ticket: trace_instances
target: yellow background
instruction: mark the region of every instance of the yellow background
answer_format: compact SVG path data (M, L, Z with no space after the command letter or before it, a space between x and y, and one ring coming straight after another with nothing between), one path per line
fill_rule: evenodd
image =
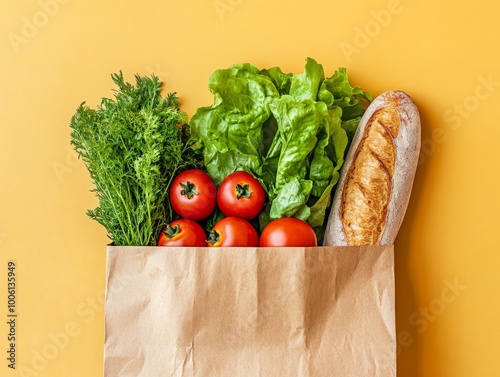
M312 57L322 64L328 77L339 67L346 67L352 83L376 95L388 89L402 89L413 97L421 112L423 135L422 155L408 212L396 243L398 375L406 377L443 377L500 376L498 341L500 334L499 272L500 256L497 241L500 207L500 129L498 125L500 90L500 53L498 47L500 5L496 1L338 0L283 1L247 0L136 1L0 0L0 180L0 371L2 376L101 376L103 344L103 300L106 234L101 226L87 218L84 211L96 205L87 171L69 146L69 121L77 106L84 100L93 107L104 97L113 95L110 74L122 70L129 81L136 74L157 74L165 83L165 91L177 91L184 109L190 116L197 107L212 103L206 80L215 69L246 61L263 68L277 66L292 73L302 73L306 57ZM7 369L6 281L8 260L16 261L18 277L18 368L23 366L25 371Z

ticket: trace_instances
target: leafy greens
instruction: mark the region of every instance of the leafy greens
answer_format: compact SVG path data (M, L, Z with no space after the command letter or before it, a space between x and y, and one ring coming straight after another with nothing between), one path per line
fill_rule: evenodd
M169 93L166 98L161 98L161 88L162 84L156 76L147 77L135 76L136 86L124 81L122 72L111 76L118 88L115 92L114 99L104 98L96 110L89 108L84 102L80 105L71 119L71 142L79 156L84 161L95 187L94 191L99 201L98 207L87 212L88 216L103 225L107 231L109 237L115 245L151 246L156 244L156 239L162 229L172 218L173 212L168 201L168 188L174 176L183 169L199 165L202 156L192 147L186 114L180 111L176 93Z
M249 63L235 65L215 71L209 78L209 89L214 95L213 105L196 109L189 123L194 137L199 139L204 147L204 165L217 185L229 174L236 170L247 170L261 181L268 195L269 201L259 219L261 229L272 219L288 216L296 217L304 220L314 227L320 238L331 201L333 190L339 178L339 171L343 163L347 148L364 111L362 100L372 101L371 95L357 87L351 87L345 69L340 67L330 78L325 78L323 67L313 59L307 58L304 73L295 75L283 73L279 67L261 70Z

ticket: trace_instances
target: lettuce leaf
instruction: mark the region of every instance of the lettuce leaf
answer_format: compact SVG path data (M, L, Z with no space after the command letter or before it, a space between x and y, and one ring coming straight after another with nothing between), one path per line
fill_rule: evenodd
M299 101L306 100L316 100L317 98L320 87L324 79L324 71L322 66L313 59L307 58L304 72L302 74L298 74L292 77L291 82L290 95Z
M315 229L320 239L324 231L325 222L346 152L365 108L363 102L372 100L371 95L360 88L350 86L345 68L339 68L330 78L325 78L323 67L313 59L307 58L303 74L284 73L277 67L259 70L256 66L247 63L234 65L214 72L209 79L209 88L215 97L212 106L198 108L189 122L193 134L204 148L204 161L206 168L217 184L230 173L237 170L246 170L258 178L268 194L268 202L259 218L261 230L272 219L287 216L293 216L309 222Z
M202 141L204 148L204 163L209 173L218 185L226 176L237 169L243 169L258 175L261 170L263 148L262 125L270 116L269 102L274 98L278 98L279 94L271 79L261 74L257 68L250 64L239 64L226 69L214 71L209 80L209 88L214 95L214 102L212 106L199 108L195 113L190 121L193 126L193 135Z

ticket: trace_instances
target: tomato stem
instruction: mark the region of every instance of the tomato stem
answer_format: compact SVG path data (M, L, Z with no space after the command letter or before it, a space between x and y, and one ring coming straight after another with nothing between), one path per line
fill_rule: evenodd
M219 240L220 236L218 232L215 229L211 231L208 236L207 243L214 244L215 244L220 241Z
M242 197L247 199L251 197L252 192L250 189L248 184L240 185L242 184L238 184L236 185L237 199L243 198Z
M184 195L187 196L188 199L191 199L194 195L198 195L199 193L197 192L195 184L194 184L189 181L187 181L186 184L182 183L180 183L182 189L180 193L180 194L184 196Z
M167 229L165 233L164 231L165 236L170 239L174 237L179 234L180 230L180 227L178 223L177 225L173 226L167 225L166 229Z

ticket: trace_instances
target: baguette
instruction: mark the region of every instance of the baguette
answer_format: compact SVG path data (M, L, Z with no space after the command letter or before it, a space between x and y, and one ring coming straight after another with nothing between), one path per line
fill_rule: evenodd
M408 204L416 170L420 148L421 128L419 112L411 98L403 91L388 91L375 98L366 110L359 124L343 165L328 220L324 241L325 246L351 245L355 246L372 245L392 245L401 226Z

